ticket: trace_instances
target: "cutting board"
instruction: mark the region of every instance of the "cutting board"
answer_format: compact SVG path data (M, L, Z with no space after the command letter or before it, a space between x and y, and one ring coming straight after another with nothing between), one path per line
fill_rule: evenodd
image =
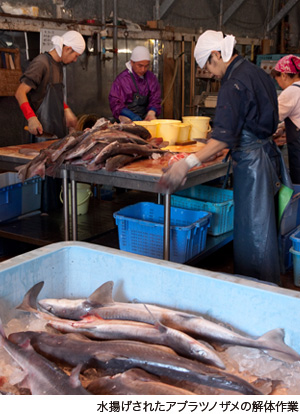
M35 151L39 152L41 150L46 148L51 144L57 140L48 140L50 141L46 141L38 143L34 143L26 144L11 146L4 147L0 147L0 156L2 155L10 157L27 159L30 160L34 158L38 155ZM32 153L28 153L28 154L21 152L25 149L32 150Z
M168 150L172 152L178 152L193 153L198 151L202 149L207 144L198 142L197 143L189 145L176 145L168 146L162 149Z

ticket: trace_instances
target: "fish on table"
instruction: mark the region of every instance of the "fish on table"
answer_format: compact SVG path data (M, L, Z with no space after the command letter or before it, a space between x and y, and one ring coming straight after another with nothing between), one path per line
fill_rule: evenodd
M35 175L39 175L44 178L45 174L55 177L60 168L63 163L75 163L78 165L82 165L90 170L94 170L105 168L106 163L104 162L117 155L132 155L133 157L120 160L114 163L108 164L109 171L114 171L130 161L135 161L138 155L148 158L157 153L162 154L168 152L160 148L168 143L162 143L162 140L153 140L146 128L132 124L125 125L119 124L113 124L105 118L100 118L93 127L84 131L74 131L63 138L57 140L45 149L41 150L39 154L32 160L26 164L16 168L20 179L24 180L30 178ZM93 148L100 142L104 144L100 151L98 146L94 157L90 158ZM89 163L83 162L78 161L84 157L83 161L88 160L84 156L88 153Z
M87 314L93 314L105 319L133 320L141 322L150 323L156 320L168 327L179 330L187 334L196 338L202 338L209 342L221 344L237 345L260 349L266 351L272 356L286 362L294 362L300 360L300 355L293 349L284 343L284 330L280 328L271 330L258 338L254 339L235 332L216 323L208 320L203 317L189 313L166 308L150 304L147 304L147 309L143 303L127 303L114 301L112 295L114 285L112 281L108 281L95 290L88 298L74 300L70 299L43 299L39 301L40 308L58 317L74 319L78 319Z
M38 352L50 359L74 367L81 365L84 368L94 368L106 371L109 376L133 368L140 368L154 375L178 381L186 381L211 387L228 390L248 395L262 395L259 390L247 381L234 375L194 360L189 359L178 355L164 347L145 343L137 341L125 340L101 341L74 338L66 334L52 334L45 332L38 332L28 331L9 334L9 340L17 344L21 344L29 340L33 348Z
M33 349L29 341L25 342L22 346L16 344L7 339L1 321L0 322L0 345L18 364L26 373L25 381L22 383L28 387L33 395L87 395L91 394L81 385L79 378L80 366L76 367L72 372L70 377L55 364L39 354Z
M168 328L159 322L155 323L147 323L128 320L116 320L118 319L107 320L94 315L86 316L79 321L67 319L61 319L48 313L40 312L37 308L37 297L44 283L40 282L32 287L25 295L22 303L16 308L28 312L33 312L43 319L48 320L48 325L62 332L75 333L82 333L90 338L110 340L115 339L128 339L168 346L174 350L179 354L224 369L225 366L223 362L213 349L182 332L172 328Z

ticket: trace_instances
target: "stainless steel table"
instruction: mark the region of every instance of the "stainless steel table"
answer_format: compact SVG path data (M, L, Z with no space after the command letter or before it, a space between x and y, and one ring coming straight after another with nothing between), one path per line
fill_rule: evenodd
M70 240L69 223L69 201L68 182L71 181L71 213L72 231L71 240L77 240L77 205L76 182L81 182L97 184L104 184L122 188L151 192L159 194L157 188L157 184L162 174L161 165L157 164L155 160L141 160L128 165L115 172L108 172L104 169L96 171L89 171L85 167L65 164L60 167L60 176L63 180L64 224L64 236L65 240ZM17 146L5 147L0 148L0 169L14 171L15 167L26 163L33 159L35 155L27 155L19 153L21 148L33 149L40 150L46 148L52 141L44 143L26 144ZM194 169L188 173L187 179L185 184L182 188L189 188L212 180L226 175L228 168L228 163L221 162L224 157L220 157L219 159L207 166ZM171 194L163 196L164 209L164 252L163 256L165 260L169 260L170 254L169 248L170 244L170 216Z

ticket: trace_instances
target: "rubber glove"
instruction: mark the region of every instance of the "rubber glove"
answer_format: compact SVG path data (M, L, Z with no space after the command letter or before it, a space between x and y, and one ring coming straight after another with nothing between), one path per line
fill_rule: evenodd
M172 193L185 183L187 174L190 169L196 166L200 166L201 162L197 158L195 154L192 154L186 158L176 162L171 165L167 168L163 170L164 173L159 181L158 186L158 191L162 193L168 194Z
M120 113L120 115L121 115L125 116L129 118L133 121L139 121L143 119L138 115L137 115L133 112L130 110L126 108L123 108Z
M145 121L150 121L156 119L156 112L153 110L149 110L145 118Z
M28 118L28 129L31 134L36 136L37 135L42 135L43 131L43 128L41 124L36 116L35 116Z
M66 126L69 128L75 128L77 124L78 120L77 118L71 109L69 107L64 109L64 113L66 121Z

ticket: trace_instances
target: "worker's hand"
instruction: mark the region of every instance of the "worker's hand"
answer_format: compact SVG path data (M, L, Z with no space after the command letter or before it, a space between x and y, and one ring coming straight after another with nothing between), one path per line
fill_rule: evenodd
M280 123L282 124L279 124L277 129L275 133L273 135L273 139L279 138L280 137L285 134L285 127L284 123Z
M165 194L172 193L179 187L184 184L186 180L186 176L190 168L185 158L181 160L176 162L172 164L164 170L164 173L158 183L158 191Z
M77 124L78 120L77 118L71 109L69 107L64 109L64 113L66 121L66 126L69 128L75 128Z
M36 136L38 135L42 135L43 131L43 128L41 124L36 116L32 117L31 116L28 120L28 129L31 134Z
M145 118L145 121L150 121L156 119L156 114L154 110L149 110Z

